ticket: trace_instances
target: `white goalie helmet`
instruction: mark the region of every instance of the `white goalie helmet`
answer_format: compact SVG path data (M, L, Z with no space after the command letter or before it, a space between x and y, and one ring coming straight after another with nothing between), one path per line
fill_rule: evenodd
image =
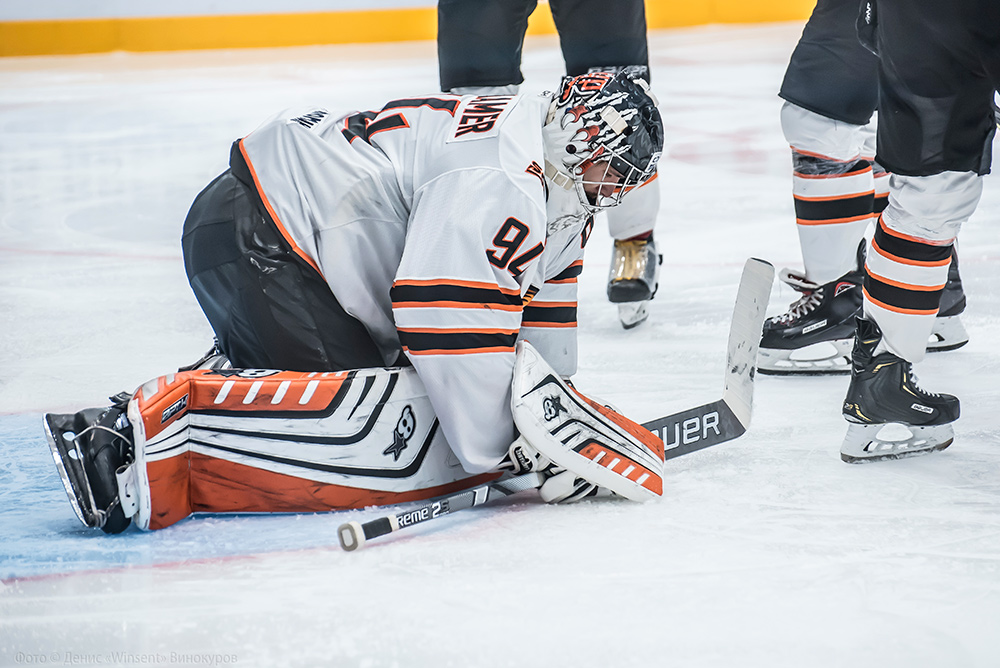
M563 77L559 92L554 96L545 128L547 148L550 154L547 175L559 185L575 188L583 206L591 212L616 206L627 192L649 181L656 174L656 166L663 149L663 127L656 101L645 80L639 77L635 68L624 68L618 71L593 71L583 75ZM599 164L603 169L590 169Z

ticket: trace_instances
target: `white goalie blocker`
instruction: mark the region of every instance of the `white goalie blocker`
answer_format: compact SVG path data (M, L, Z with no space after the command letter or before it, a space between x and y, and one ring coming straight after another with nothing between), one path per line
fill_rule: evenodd
M563 469L592 484L634 501L646 501L662 495L664 452L664 442L647 429L607 407L587 398L566 383L528 342L517 343L517 356L513 380L512 413L520 435L512 448L513 457L519 448L542 462L551 461L550 469L542 472L558 474ZM547 483L542 484L542 497L552 501L559 492L546 490ZM533 468L521 461L519 469ZM568 476L558 476L569 482Z

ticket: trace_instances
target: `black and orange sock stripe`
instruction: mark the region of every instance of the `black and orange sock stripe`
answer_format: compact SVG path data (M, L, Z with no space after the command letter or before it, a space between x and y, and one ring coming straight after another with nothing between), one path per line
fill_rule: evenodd
M868 187L859 191L855 180L849 178L872 172L872 163L865 159L843 162L799 151L793 149L793 179L844 179L844 185L840 192L833 188L831 193L824 196L812 197L794 194L794 204L797 223L801 225L826 225L856 222L868 219L873 215L875 194L874 188Z
M863 287L866 298L876 305L893 312L916 315L935 315L938 311L941 296L946 282L934 285L919 285L898 280L874 273L866 262ZM953 249L953 243L931 243L887 229L880 216L872 243L872 252L893 263L927 269L940 269L950 265Z

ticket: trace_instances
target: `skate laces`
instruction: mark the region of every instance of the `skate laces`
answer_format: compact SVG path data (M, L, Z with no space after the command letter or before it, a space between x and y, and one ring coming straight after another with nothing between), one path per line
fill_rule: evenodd
M813 291L806 293L794 303L790 305L789 310L785 313L771 319L775 322L786 324L798 319L812 312L823 301L818 291Z
M129 446L133 446L131 439L115 429L105 426L97 424L94 424L89 426L77 434L73 439L74 444L79 448L80 439L84 436L93 431L104 431L124 440Z
M921 387L919 380L914 370L912 363L907 362L907 376L913 389L925 396L932 398L936 398L940 397L940 393L930 392Z
M820 292L820 286L784 267L779 273L778 279L804 295L790 305L787 312L769 319L773 322L787 324L812 312L822 301L822 296Z

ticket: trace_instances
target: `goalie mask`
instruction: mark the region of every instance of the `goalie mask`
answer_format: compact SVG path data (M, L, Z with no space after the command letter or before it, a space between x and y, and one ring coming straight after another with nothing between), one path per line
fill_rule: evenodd
M584 208L591 212L616 206L627 192L653 178L663 145L663 125L655 101L646 82L638 77L632 78L629 68L617 72L599 71L573 77L563 77L559 94L554 97L545 128L547 150L549 158L545 173L558 185L575 188Z

